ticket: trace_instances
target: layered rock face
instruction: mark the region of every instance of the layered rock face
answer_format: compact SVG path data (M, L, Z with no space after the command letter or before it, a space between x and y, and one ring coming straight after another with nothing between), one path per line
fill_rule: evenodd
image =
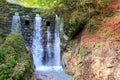
M77 36L76 38L71 41L70 48L65 52L64 53L62 58L62 62L63 66L65 72L73 76L72 80L120 80L120 49L120 28L119 30L120 26L120 6L119 1L116 1L110 4L113 6L109 6L113 11L114 12L111 17L108 17L107 21L101 23L99 28L96 33L92 34L90 34L86 28L78 35Z
M112 48L110 47L108 43L104 44L105 43L101 43L104 45L100 47L92 50L90 53L87 50L86 53L84 56L81 56L79 52L75 53L64 53L63 58L63 62L62 60L64 71L65 69L65 72L71 75L73 75L73 80L119 80L120 78L120 67L119 63L120 59L119 54L120 56L120 51L116 51Z

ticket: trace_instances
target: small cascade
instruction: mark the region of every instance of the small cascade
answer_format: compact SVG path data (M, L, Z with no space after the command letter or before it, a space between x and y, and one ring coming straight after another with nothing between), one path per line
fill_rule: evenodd
M47 31L47 43L46 56L46 65L51 66L52 66L54 61L53 60L52 47L51 43L51 39L50 26L48 26Z
M34 29L33 39L32 48L32 52L35 68L35 72L37 76L38 80L70 80L71 77L64 73L62 67L60 63L60 44L59 29L58 27L60 18L57 16L56 15L55 25L55 29L53 30L52 29L53 26L48 25L43 28L42 23L42 18L38 15L37 14L35 18ZM54 37L54 38L51 37L55 36ZM52 30L53 32L52 34ZM44 34L46 35L43 35Z
M36 17L34 19L34 27L32 43L31 49L33 58L33 62L35 67L35 73L37 76L37 80L70 80L71 78L71 77L64 73L64 72L61 65L60 56L60 38L59 33L60 35L59 29L60 19L56 14L55 23L55 27L50 25L49 26L50 22L48 20L46 27L45 25L43 29L42 22L42 18L38 15L40 14L36 14ZM21 25L19 13L15 13L14 17L13 15L12 21L11 32L16 33L23 33L23 29L27 34L26 30L27 32L27 29L25 28L29 26L29 22L27 19L25 22L26 27L22 28L22 31L21 29ZM25 41L27 41L32 38L29 38ZM30 35L29 33L28 37ZM24 33L23 35L25 35Z
M55 66L60 66L60 43L59 30L58 28L60 23L59 20L60 22L60 18L56 15L55 23L55 27L54 38L54 58L55 64L54 62Z
M60 45L59 30L57 29L57 25L54 27L56 27L54 33L53 32L54 38L54 44L52 44L51 34L50 30L52 29L50 29L51 27L49 24L47 27L47 31L46 40L45 40L47 43L48 44L43 44L42 41L45 41L43 40L42 31L42 20L40 16L38 14L35 18L34 29L33 40L32 47L32 51L34 63L36 70L36 71L40 71L43 70L44 67L44 70L49 70L53 69L55 70L62 69L61 65L60 64ZM43 46L47 46L46 47L44 50ZM56 20L56 24L58 24L57 19ZM53 48L54 46L54 50L53 52Z
M42 25L41 22L42 24L42 18L38 15L36 15L34 23L34 32L33 37L32 50L33 58L34 64L36 68L36 70L41 66L43 65L43 56L44 56L42 42L42 27L41 29Z
M11 32L16 33L21 33L21 25L19 13L16 12L14 16L12 17L12 21Z

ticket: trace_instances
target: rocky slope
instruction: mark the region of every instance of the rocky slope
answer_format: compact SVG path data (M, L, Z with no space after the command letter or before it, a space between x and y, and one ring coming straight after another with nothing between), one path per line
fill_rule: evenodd
M104 18L105 20L100 23L98 28L96 32L93 34L90 33L88 28L86 27L88 26L87 24L83 31L78 34L75 38L71 40L69 47L71 48L64 52L62 60L63 67L66 73L67 73L73 76L73 80L120 80L120 49L120 27L120 0L114 0L116 1L112 1L106 8L108 11L107 17L103 14L102 13L97 16L97 18L105 17ZM91 22L92 24L92 21Z

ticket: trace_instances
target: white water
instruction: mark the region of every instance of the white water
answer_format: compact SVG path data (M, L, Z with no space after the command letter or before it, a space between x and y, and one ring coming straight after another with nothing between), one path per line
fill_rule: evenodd
M48 26L47 31L47 46L46 57L46 61L45 61L47 66L51 66L55 64L53 64L54 61L53 60L52 47L51 43L51 39L50 26Z
M55 26L54 39L54 59L55 63L53 63L57 66L58 66L62 65L60 63L60 40L59 33L59 29L57 28L59 23L59 17L57 15L55 21Z
M46 45L44 44L42 44L42 39L43 41L42 34L42 18L40 16L36 16L38 17L35 17L34 30L33 38L32 49L33 58L35 67L35 70L38 71L53 70L58 70L58 69L62 70L62 68L60 64L60 45L59 30L58 32L57 28L55 28L54 39L55 37L54 41L54 45L52 45L51 40L50 26L47 26L47 41L46 50L46 54L43 48L43 45ZM54 51L52 51L52 46L54 46ZM56 22L57 24L57 21Z
M21 33L21 27L20 16L19 15L15 15L12 17L12 21L11 32L16 33Z
M41 80L70 80L71 78L71 77L64 73L62 67L60 63L60 42L59 31L57 27L58 23L57 18L59 17L56 17L55 25L54 38L54 44L51 43L51 35L52 33L50 31L50 26L47 26L47 34L46 39L47 37L47 43L45 51L43 47L44 46L46 45L42 43L43 38L42 37L42 21L41 17L37 16L36 18L35 16L34 31L33 38L32 51L33 57L35 68L35 73L37 76L38 80L40 79ZM51 48L54 47L54 50Z
M43 56L44 56L42 42L42 25L41 21L42 23L42 18L38 16L36 18L35 16L34 26L34 30L33 39L32 48L33 60L35 67L36 71L38 68L38 67L42 66L43 62L42 64L43 60Z

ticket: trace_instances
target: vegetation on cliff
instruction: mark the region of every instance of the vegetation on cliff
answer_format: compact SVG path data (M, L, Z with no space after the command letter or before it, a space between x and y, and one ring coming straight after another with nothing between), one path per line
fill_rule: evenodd
M66 68L69 73L73 75L73 79L76 80L80 80L81 78L85 80L111 80L111 79L115 80L119 80L120 78L120 70L119 66L120 58L120 42L119 44L120 38L120 34L119 36L120 30L120 25L119 27L120 19L119 11L120 5L120 1L118 0L59 0L56 4L56 0L50 0L48 1L44 0L42 3L42 0L36 0L36 3L32 0L24 0L22 3L22 0L15 0L13 1L18 1L19 3L24 4L27 6L33 5L35 3L34 7L35 6L36 6L40 8L44 7L44 9L48 8L49 6L50 10L49 9L46 14L45 12L46 17L57 14L62 18L63 18L64 26L64 31L71 41L70 41L72 44L69 52L65 54L66 59L65 60L64 69ZM9 34L4 43L3 42L7 34L1 33L5 30L0 28L0 44L2 44L0 47L0 80L15 80L15 79L19 80L23 79L23 80L27 79L28 80L27 76L30 71L31 73L31 68L30 63L31 63L30 59L30 55L28 51L26 49L23 42L21 35L15 34ZM2 5L5 0L0 0L0 5Z
M78 1L71 0L67 1L69 0L60 0L62 1L58 4L60 5L56 7L56 13L60 15L64 18L64 29L66 34L71 38L75 37L77 33L78 34L81 30L82 31L86 24L87 24L87 27L90 33L95 33L98 28L98 26L102 21L103 19L106 20L103 18L96 17L98 16L102 13L103 15L104 13L107 14L107 10L106 12L104 9L108 4L109 6L109 2L112 0L76 0Z
M24 44L23 37L19 34L15 33L13 34L9 34L6 39L4 43L0 46L0 73L1 77L0 75L0 80L22 80L20 79L24 80L28 80L30 77L32 69L31 64L31 59L30 54L27 50Z
M120 49L120 42L119 44L120 38L120 23L120 0L89 0L90 1L84 3L87 5L77 10L81 10L78 13L83 9L82 13L83 12L87 14L89 18L86 23L83 30L79 32L76 36L74 36L75 38L70 41L71 44L67 45L71 48L66 50L69 50L63 54L63 61L66 73L74 75L73 76L73 80L82 80L80 79L87 80L119 80L120 78L120 68L118 63L120 62L120 53L119 47ZM74 13L76 9L74 6L73 10L72 10L67 13L67 12L64 20L67 19L69 19L65 21L68 22L72 19L70 15L67 15ZM69 35L72 35L68 33L66 29L66 33ZM83 2L88 0L80 0L83 1ZM75 26L71 27L71 28L75 28L73 27ZM86 7L87 9L84 8ZM66 27L68 26L63 26ZM67 27L70 28L69 26Z

